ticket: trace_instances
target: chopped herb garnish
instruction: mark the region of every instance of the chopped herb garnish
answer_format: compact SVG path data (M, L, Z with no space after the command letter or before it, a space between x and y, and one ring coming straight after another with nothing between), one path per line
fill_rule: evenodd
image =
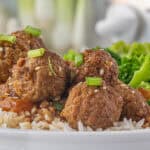
M76 54L75 59L74 61L76 66L78 67L83 64L83 55L81 54Z
M5 41L9 42L13 44L16 40L16 37L15 36L7 35L0 34L0 41Z
M48 61L49 71L51 72L49 72L51 76L54 75L55 77L56 74L53 68L50 57L48 57Z
M86 84L90 86L101 86L102 84L102 78L98 77L86 77Z
M67 61L74 61L75 60L76 52L74 50L70 49L65 55L64 53L63 59Z
M63 108L64 107L63 104L62 104L59 102L53 102L53 104L54 108L58 111L61 111Z
M45 49L44 48L40 48L40 49L29 50L27 54L29 58L31 58L40 57L44 55L45 51Z
M92 50L100 50L100 46L96 46L95 48L92 48Z
M25 32L34 36L37 37L41 35L41 30L37 28L31 26L27 26L24 30Z

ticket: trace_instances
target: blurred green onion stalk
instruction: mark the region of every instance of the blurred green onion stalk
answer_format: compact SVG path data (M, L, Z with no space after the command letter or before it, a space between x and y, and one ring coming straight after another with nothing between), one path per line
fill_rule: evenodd
M21 26L32 25L33 25L34 27L35 23L34 8L35 0L19 0L17 1L18 9L19 19Z
M86 17L86 4L87 0L78 0L77 3L77 7L75 13L75 17L73 29L73 32L72 37L73 35L72 41L73 47L76 48L83 47L83 45L85 42L85 29L86 19L85 21Z
M88 17L87 11L89 11L86 7L89 2L89 0L17 0L18 4L18 12L21 26L31 25L34 26L42 28L42 34L44 38L44 40L47 44L47 46L58 50L61 55L65 52L60 50L62 49L67 49L71 47L78 48L76 49L83 47L85 43L86 23L87 15Z
M55 26L53 30L53 47L57 48L55 49L59 49L63 48L65 49L70 47L72 36L72 28L74 16L75 4L76 1L74 0L55 0L56 8L56 17L57 19L55 23Z
M44 38L44 40L47 44L48 47L51 47L52 43L51 44L52 32L54 27L54 23L56 19L55 12L55 0L35 0L35 11L36 23L42 30L42 34Z

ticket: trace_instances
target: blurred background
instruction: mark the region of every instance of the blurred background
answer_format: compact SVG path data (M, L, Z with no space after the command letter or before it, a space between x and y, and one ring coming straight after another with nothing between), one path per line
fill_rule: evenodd
M62 54L70 48L74 48L78 50L89 47L94 47L98 45L105 47L119 40L123 40L129 43L134 41L149 42L150 40L150 0L0 0L0 33L9 33L23 28L24 26L29 25L35 26L42 29L43 33L42 35L44 39L47 46L48 47Z

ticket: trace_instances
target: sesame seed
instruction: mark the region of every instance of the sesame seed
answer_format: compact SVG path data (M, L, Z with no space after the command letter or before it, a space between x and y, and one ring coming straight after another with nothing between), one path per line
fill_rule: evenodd
M41 67L40 68L39 66L35 68L35 70L39 70Z
M102 75L104 74L104 69L100 69L99 74Z
M143 107L147 105L146 104L144 101L142 104Z
M62 70L62 67L59 66L59 72L63 71Z
M97 93L98 91L98 89L95 89L94 92Z
M11 82L7 84L10 86L13 84Z
M132 90L131 92L134 94L136 92Z
M108 88L105 86L102 88L105 90Z
M0 48L0 52L2 52L4 50L1 46Z

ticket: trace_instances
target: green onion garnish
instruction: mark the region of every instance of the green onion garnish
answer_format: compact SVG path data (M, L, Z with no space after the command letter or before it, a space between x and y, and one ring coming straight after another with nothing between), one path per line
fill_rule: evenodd
M7 35L0 34L0 41L6 41L12 43L14 43L16 41L16 37L15 36Z
M27 26L24 30L25 32L34 36L37 37L41 35L41 30L37 28L31 26Z
M27 55L28 55L29 58L33 58L43 56L45 52L45 49L43 48L39 48L41 49L37 49L28 51Z
M98 77L86 77L86 84L90 86L101 86L102 84L102 78Z
M78 67L83 64L83 55L81 54L77 54L76 53L75 58L74 62L75 60L75 65Z
M70 50L63 56L64 60L69 61L74 61L76 53L75 51L71 49L72 50Z
M92 48L92 50L99 50L100 48L100 46L96 46L95 48Z
M63 104L62 104L59 102L54 102L53 104L55 109L58 111L61 111L63 108L64 107Z
M150 105L150 100L147 100L147 104Z
M48 64L50 72L49 72L51 76L54 75L55 77L56 74L53 68L50 57L48 57Z

